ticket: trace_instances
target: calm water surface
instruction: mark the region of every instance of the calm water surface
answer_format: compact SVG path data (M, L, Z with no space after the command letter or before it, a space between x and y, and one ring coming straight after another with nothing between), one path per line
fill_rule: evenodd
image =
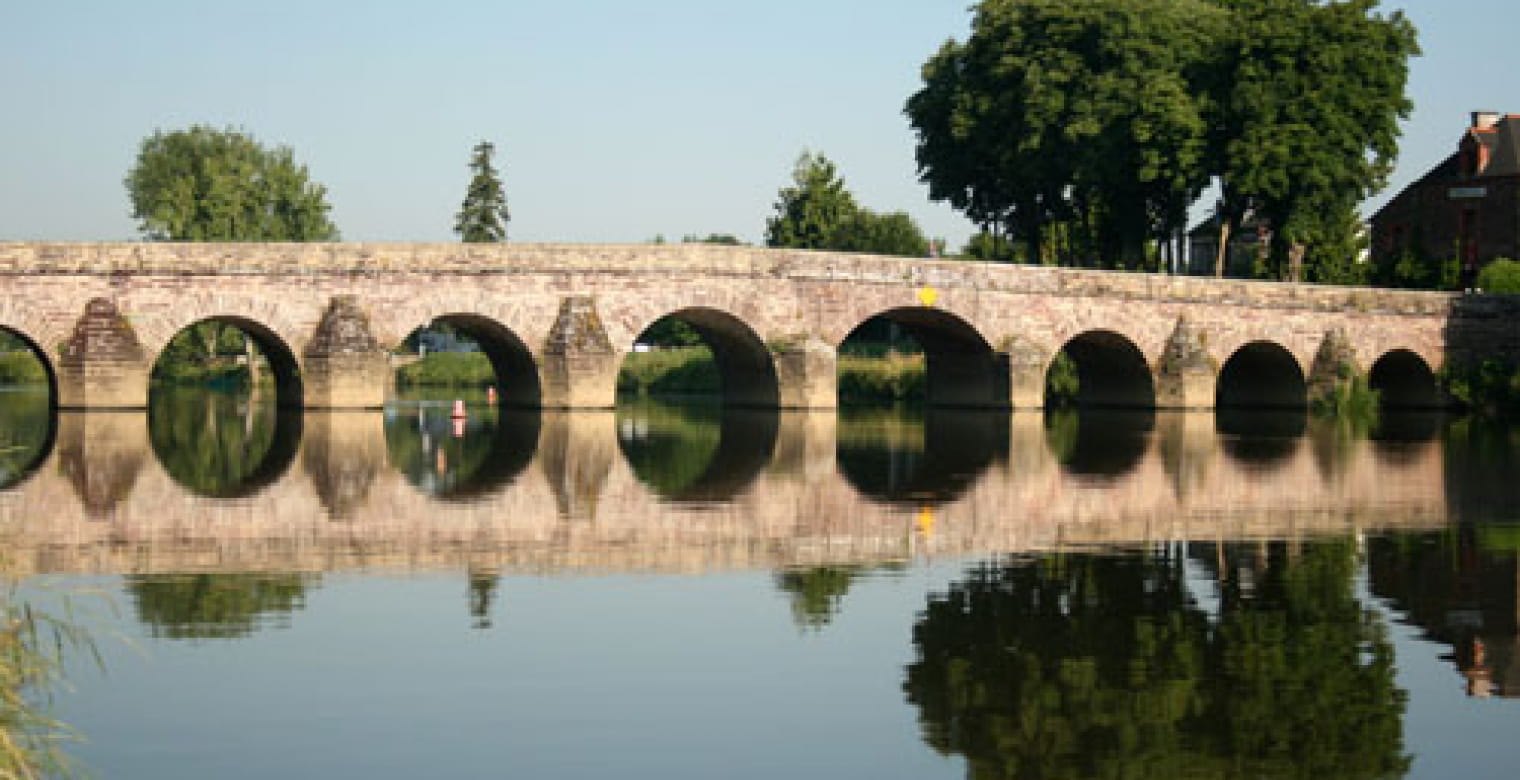
M264 396L162 393L149 413L49 414L45 395L0 393L0 526L9 573L37 607L70 608L95 639L102 663L76 656L53 710L86 739L69 752L96 775L113 778L368 777L1073 777L1511 777L1520 761L1520 435L1502 428L1425 416L1392 417L1369 432L1269 414L999 414L881 409L819 414L640 404L609 413L525 413L494 409L475 396L458 419L451 398L400 400L382 412L285 414Z

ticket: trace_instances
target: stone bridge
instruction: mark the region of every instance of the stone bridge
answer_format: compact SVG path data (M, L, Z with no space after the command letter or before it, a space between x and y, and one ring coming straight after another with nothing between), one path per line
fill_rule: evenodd
M270 360L283 404L316 408L367 408L384 404L392 350L416 327L443 320L479 339L496 369L506 404L550 408L605 408L614 403L616 373L641 332L663 316L674 316L692 325L714 349L730 404L825 409L836 403L836 348L861 324L878 315L897 323L924 346L932 404L1025 409L1043 405L1046 369L1062 349L1076 361L1085 403L1205 409L1219 405L1301 405L1315 383L1366 373L1391 404L1436 404L1432 370L1467 354L1519 353L1506 302L1485 297L1436 294L706 245L624 246L563 245L0 243L0 328L19 335L44 357L63 408L140 408L147 404L150 369L171 337L205 319L233 323L252 335Z

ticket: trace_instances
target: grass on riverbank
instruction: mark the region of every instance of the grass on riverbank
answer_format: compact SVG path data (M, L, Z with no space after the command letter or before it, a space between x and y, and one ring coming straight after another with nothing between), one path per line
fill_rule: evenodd
M397 384L399 388L418 387L483 387L498 384L494 369L486 354L482 352L432 352L413 363L404 366L397 370Z

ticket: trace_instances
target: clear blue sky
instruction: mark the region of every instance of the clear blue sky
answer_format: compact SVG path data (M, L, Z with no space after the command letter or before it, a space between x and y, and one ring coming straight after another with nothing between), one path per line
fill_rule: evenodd
M347 241L447 241L465 183L470 147L483 138L496 143L512 210L511 237L526 241L635 242L690 233L728 232L755 242L801 149L815 149L835 160L858 199L872 209L909 211L932 234L963 242L972 226L944 205L930 203L914 171L913 138L900 108L919 85L919 66L944 40L968 35L970 0L775 0L755 4L684 0L550 2L269 0L253 4L171 0L6 0L0 15L0 239L123 240L137 236L121 182L144 135L197 123L242 127L267 145L286 144L328 190L334 218ZM1400 1L1421 32L1424 56L1413 61L1410 92L1415 101L1395 179L1373 207L1451 151L1471 109L1520 112L1520 59L1511 55L1516 26L1513 0Z

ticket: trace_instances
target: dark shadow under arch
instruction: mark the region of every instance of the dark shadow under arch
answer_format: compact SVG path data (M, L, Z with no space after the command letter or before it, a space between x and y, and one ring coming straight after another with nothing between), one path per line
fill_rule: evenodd
M1007 411L929 408L920 415L900 409L889 411L868 410L841 414L837 431L836 457L840 473L857 493L873 501L922 507L953 502L970 488L994 462L1008 459L1010 443Z
M1155 386L1151 370L1142 352L1126 337L1114 331L1094 330L1079 334L1066 343L1062 350L1075 366L1078 384L1075 402L1078 407L1098 407L1152 409L1156 406Z
M1443 405L1438 392L1435 374L1420 355L1405 349L1396 349L1385 354L1372 365L1368 375L1368 386L1379 393L1380 407L1392 409L1435 409Z
M1240 347L1221 367L1217 380L1215 404L1217 408L1299 409L1307 407L1307 387L1304 374L1298 362L1288 350L1273 342L1255 341Z
M1098 408L1083 409L1048 409L1045 416L1046 442L1052 455L1066 472L1075 476L1102 479L1119 478L1136 468L1148 450L1156 422L1155 410L1143 408Z
M874 315L859 325L845 338L846 342L874 322L884 320L898 327L922 347L925 357L926 401L929 405L942 407L1003 408L1008 407L1009 391L1007 366L975 328L957 315L932 307L912 306L891 309Z
M467 313L450 313L434 318L433 322L445 323L459 330L477 342L490 361L497 380L498 403L503 406L537 409L542 405L542 387L538 364L526 344L507 327L487 316Z
M666 318L677 320L687 325L699 335L703 343L711 350L719 378L721 399L724 405L734 407L777 408L779 404L779 383L771 351L751 327L742 320L724 311L706 307L687 307L667 314L651 322L644 332Z
M1308 413L1306 407L1273 409L1224 407L1216 410L1215 425L1221 447L1226 456L1255 471L1272 471L1286 464L1298 449L1308 430Z
M39 469L52 453L56 442L58 423L58 406L57 379L53 366L39 346L26 334L0 326L0 333L11 337L6 340L29 351L42 369L45 381L36 385L0 385L0 491L18 486Z

